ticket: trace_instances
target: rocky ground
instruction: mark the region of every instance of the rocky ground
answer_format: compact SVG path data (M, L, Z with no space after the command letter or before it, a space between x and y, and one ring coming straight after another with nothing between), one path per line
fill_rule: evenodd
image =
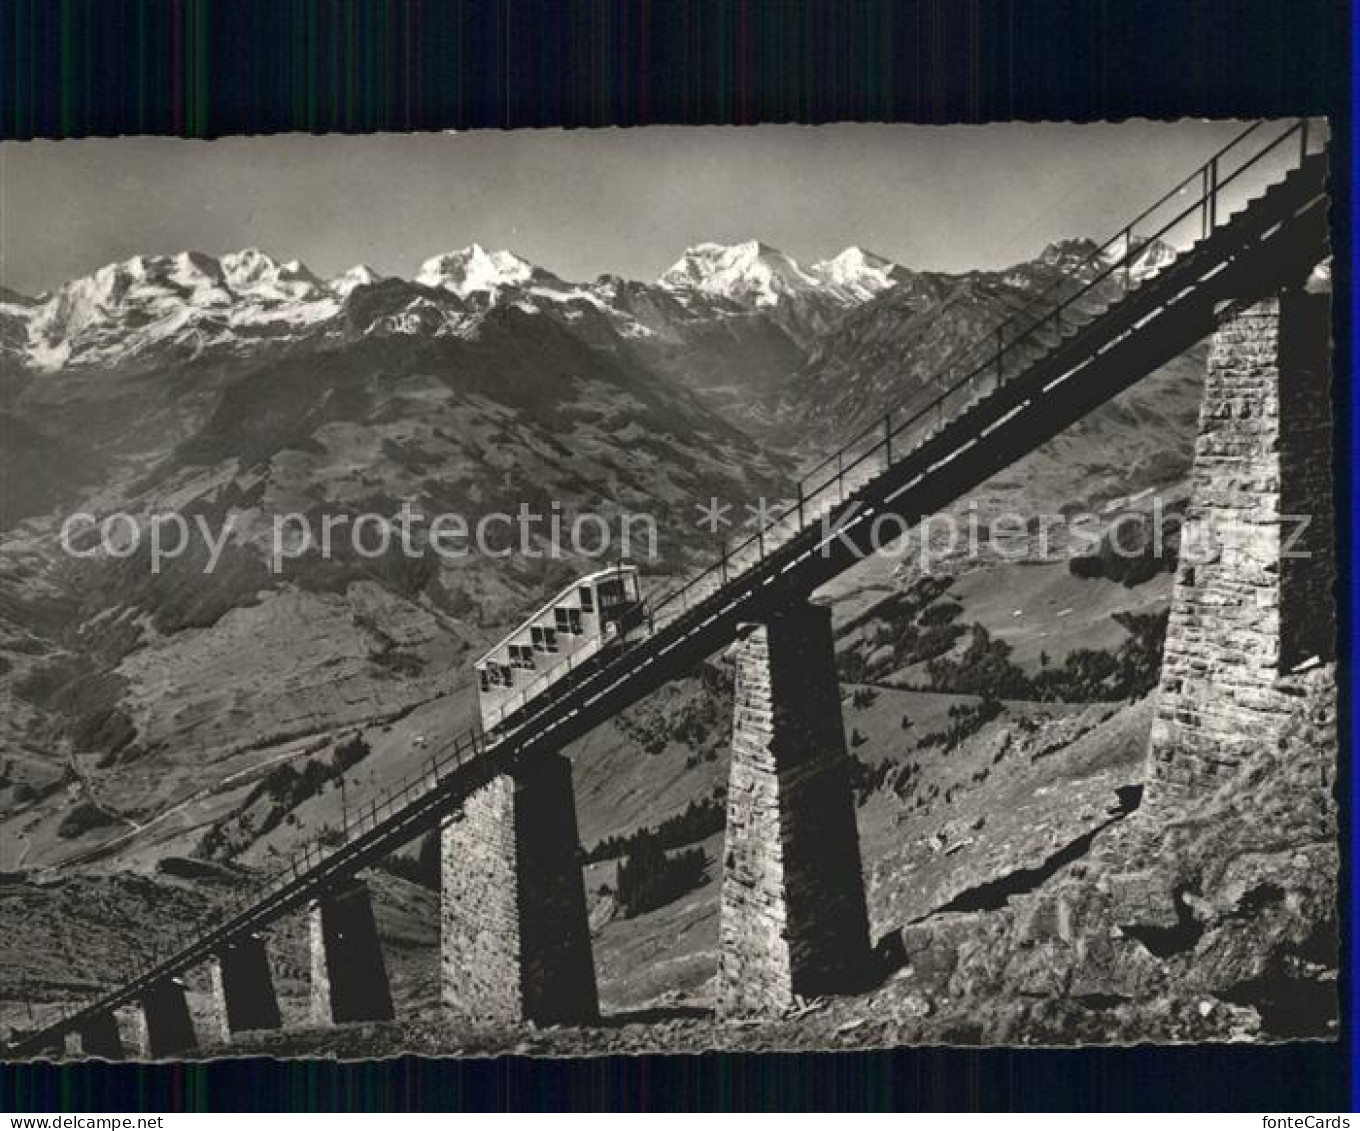
M287 1031L243 1036L232 1047L206 1046L203 1055L567 1054L722 1049L883 1047L900 1044L1037 1044L1322 1038L1336 1034L1335 804L1330 791L1335 758L1325 707L1301 722L1287 749L1273 751L1197 805L1139 803L1151 701L1056 711L1008 703L1005 713L914 786L913 798L947 781L968 781L945 802L914 806L888 781L864 795L858 814L879 971L877 988L860 996L810 1001L780 1023L719 1024L712 1015L721 835L701 842L710 859L709 879L676 901L634 918L623 917L607 892L610 864L589 865L586 876L604 1025L588 1029L471 1030L452 1023L438 1009L436 893L379 871L370 876L400 1022L321 1029L307 1027L304 924L295 916L270 937ZM6 941L3 997L55 1002L83 1000L105 982L106 954L125 964L150 958L165 942L164 923L202 921L214 905L256 882L239 868L171 861L153 877L112 876L0 887L0 913L23 930ZM208 982L200 970L189 981L191 1003L206 1033ZM870 706L857 711L846 702L850 726L881 740ZM946 718L946 702L904 701L927 726L931 710ZM1331 672L1317 668L1309 685L1324 704Z
M0 401L10 445L0 459L0 1028L27 1028L111 986L254 885L302 842L340 837L349 814L425 764L432 749L472 716L468 655L576 571L572 562L419 563L300 560L282 577L264 571L263 539L273 515L316 508L391 511L402 498L474 515L527 502L661 510L673 571L713 548L692 531L695 500L780 494L813 439L931 394L935 363L999 311L1068 268L1064 248L1002 276L905 276L856 298L834 289L762 306L740 287L726 297L604 279L588 289L532 274L480 298L436 270L429 280L319 281L255 256L250 266L298 288L299 300L270 298L241 325L213 320L253 290L217 291L217 267L194 260L120 264L41 307L90 306L95 322L42 323L42 363L5 369ZM684 843L707 857L704 879L662 907L629 917L615 898L617 855L592 850L723 798L731 704L722 656L600 728L570 749L604 1026L587 1030L459 1031L438 1013L436 897L416 844L372 879L400 1023L308 1030L302 921L294 916L270 936L288 1031L245 1038L229 1051L359 1057L402 1052L592 1052L734 1048L1330 1037L1336 1021L1335 719L1302 716L1288 749L1265 751L1216 795L1185 808L1141 796L1159 623L1170 594L1169 558L1132 577L1069 567L1061 532L1044 561L1029 527L1017 562L932 541L864 562L818 595L832 605L878 981L867 995L807 1003L781 1023L718 1025L711 1016L722 842L720 825L702 825ZM1194 349L957 504L986 530L1001 514L1152 513L1183 504L1204 356ZM70 565L52 548L63 506L141 514L168 507L237 525L224 567L206 579L193 558L153 576L140 558ZM132 332L146 312L181 311L184 272L212 282L204 322L221 340ZM746 245L723 270L768 283L782 259ZM190 975L191 1006L205 1020L206 975ZM1321 704L1330 671L1307 676Z

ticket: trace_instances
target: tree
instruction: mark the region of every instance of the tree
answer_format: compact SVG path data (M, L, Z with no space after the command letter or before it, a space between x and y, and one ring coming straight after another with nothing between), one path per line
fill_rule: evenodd
M616 870L616 888L620 907L626 917L633 917L662 906L701 884L705 878L706 856L701 848L688 849L669 858L652 837L641 841L619 863Z

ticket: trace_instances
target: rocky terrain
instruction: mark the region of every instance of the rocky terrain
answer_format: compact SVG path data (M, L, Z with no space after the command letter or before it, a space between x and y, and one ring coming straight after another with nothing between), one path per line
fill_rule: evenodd
M260 252L132 258L36 298L0 293L0 923L0 1025L24 1026L93 993L252 884L300 842L340 836L348 814L410 771L470 717L469 654L583 568L572 557L302 554L271 570L268 539L278 516L453 511L473 520L497 510L655 516L659 557L641 563L652 581L686 569L712 546L694 527L696 502L777 496L844 431L936 394L945 359L1045 289L1075 284L1092 245L1071 240L1007 271L950 276L912 271L855 247L810 267L756 241L692 247L656 281L570 282L509 252L472 247L431 258L410 281L355 268L329 280ZM612 1051L636 1049L1327 1036L1334 1011L1334 826L1325 725L1205 807L1148 821L1139 795L1171 559L1117 575L1107 560L1074 570L1061 531L1045 558L1029 529L1019 561L942 549L924 569L917 544L862 563L818 595L832 604L880 984L868 997L809 1003L794 1022L719 1029L710 1018L730 691L722 656L587 736L571 750L598 978L610 1024L598 1031L454 1032L436 1014L437 923L429 853L416 844L374 878L402 1024L264 1038L242 1050L372 1055L403 1051ZM1183 504L1204 356L1194 350L959 502L957 515L1136 513ZM57 546L62 517L178 512L230 533L211 574L201 546L151 572L147 549L73 559ZM700 848L708 863L701 881L660 907L633 914L619 902L617 871L629 845L670 822L667 849ZM285 1016L301 1024L305 986L300 922L278 941ZM1108 948L1084 928L1128 903Z

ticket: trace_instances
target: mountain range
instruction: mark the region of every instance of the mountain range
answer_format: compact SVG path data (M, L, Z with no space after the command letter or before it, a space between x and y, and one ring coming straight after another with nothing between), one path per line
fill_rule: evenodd
M489 250L478 244L427 259L411 280L381 275L363 264L324 280L296 260L281 262L252 247L216 258L197 252L131 257L32 298L0 289L0 360L7 375L0 408L20 398L14 387L23 377L101 369L126 371L213 361L265 359L287 350L345 348L357 342L476 340L489 320L520 313L552 321L589 345L673 379L746 427L764 431L783 421L783 444L825 440L824 422L857 423L826 411L838 396L874 412L904 391L896 378L905 369L924 382L933 363L1007 305L1017 307L1079 270L1096 249L1089 241L1069 240L1047 247L1035 260L1001 271L957 275L912 270L856 246L806 267L777 249L754 240L731 245L695 244L650 284L606 274L591 282L570 282L508 250ZM1132 277L1162 262L1169 250L1159 245L1144 250ZM0 523L14 507L0 502Z
M8 361L34 371L124 363L159 349L192 358L227 346L241 351L316 334L333 337L379 334L468 335L493 308L510 303L529 313L551 308L569 322L591 308L605 315L620 335L640 339L668 336L672 320L773 309L792 303L815 303L828 311L856 306L909 277L909 272L885 259L854 247L805 269L779 250L752 241L730 246L707 243L692 247L653 284L631 284L608 274L591 283L571 283L507 250L490 251L477 244L427 259L411 281L384 276L362 264L324 280L296 260L281 262L252 247L215 258L192 250L163 256L138 256L108 265L35 298L0 289L0 341ZM355 294L370 287L385 292L385 301L357 326ZM639 289L656 304L650 311L639 299Z
M649 514L658 521L660 558L647 571L672 574L713 553L714 541L694 524L699 503L786 497L797 470L854 425L932 392L944 359L1044 289L1082 280L1094 244L1068 240L1006 270L960 274L914 271L857 247L808 266L755 240L732 245L696 244L650 283L611 275L575 283L508 251L473 246L429 258L409 280L357 266L329 279L258 250L132 257L33 297L0 291L0 799L0 854L43 864L76 857L137 826L159 847L190 852L263 770L344 733L448 701L449 727L465 721L466 655L582 568L568 559L297 558L278 576L265 567L272 518L284 514L393 514L404 501L426 513L453 511L467 518L559 503L565 513ZM1142 475L1174 479L1178 464L1166 454L1194 422L1196 373L1184 364L1157 375L1034 459L1041 472L1011 481L1014 492L1107 497ZM232 528L218 569L191 553L153 574L143 553L72 560L57 549L61 519L76 508L93 514L179 512ZM62 824L79 803L96 815L88 828Z
M357 266L330 278L256 250L131 257L35 297L0 290L0 917L15 924L0 971L0 1027L23 1028L113 987L272 873L303 843L337 844L354 817L399 782L424 778L432 752L474 716L469 658L586 567L585 561L521 552L495 558L307 553L269 569L270 528L280 517L453 512L470 521L495 511L645 513L658 521L660 558L641 562L649 586L714 553L716 540L697 525L704 504L788 497L794 476L848 433L936 397L968 353L1058 295L1080 320L1169 259L1156 243L1118 273L1091 241L1075 239L1003 269L952 274L911 269L856 247L808 266L761 242L694 245L652 282L611 275L576 283L508 251L474 246L430 257L409 280ZM815 1048L945 1043L1287 1039L1335 1035L1335 857L1327 735L1312 732L1161 822L1138 821L1162 635L1175 576L1165 559L1123 565L1102 551L1080 565L1038 552L1047 515L1181 513L1207 351L1201 343L953 504L984 535L1026 518L1024 555L948 547L929 566L909 552L861 561L814 595L830 612L871 937L894 973L866 994L817 1001L778 1031ZM580 1046L568 1030L518 1031L486 1052L715 1048L707 1020L720 941L724 806L733 708L730 657L719 655L568 745L596 974L608 1023ZM371 1055L484 1051L439 1009L438 832L366 871L401 1023L233 1045L244 1053ZM177 512L229 536L211 573L201 545L155 569L145 546L73 557L59 548L64 516ZM298 912L269 930L271 965L289 1026L308 1015L310 969L305 917ZM702 867L655 906L628 905L619 879L638 862L666 853ZM186 998L206 1034L209 973L190 971ZM1018 368L1058 332L1048 328L996 360Z

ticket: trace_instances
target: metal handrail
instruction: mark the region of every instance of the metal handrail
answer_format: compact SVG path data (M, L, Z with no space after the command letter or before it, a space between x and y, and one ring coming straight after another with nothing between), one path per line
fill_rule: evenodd
M1203 196L1193 201L1134 249L1128 236L1136 226L1208 170L1216 170L1219 161L1265 124L1259 121L1247 127L1081 261L1077 269L1099 261L1104 267L1054 308L1031 320L1025 331L1006 348L1013 349L1135 259L1149 245L1205 204ZM878 424L863 430L817 466L826 468L833 460L838 463L836 475L809 489L810 472L798 483L800 499L804 502L829 488L834 481L843 485L845 475L861 467L881 450L890 451L891 441L925 418L991 366L997 354L989 352L972 370L894 427L889 412L885 428ZM656 621L661 610L679 601L683 611L689 611L689 594L705 582L720 579L720 587L732 581L731 561L749 549L757 550L757 562L766 558L764 532L758 531L734 547L726 547L719 561L647 600L651 620ZM1301 118L1225 178L1213 174L1211 193L1217 196L1238 177L1297 133L1306 138L1308 120ZM527 693L534 689L559 684L574 670L570 655L532 680L518 696L518 712L537 696ZM858 442L882 435L872 447L847 464L844 458ZM1105 253L1123 240L1125 253L1116 260L1105 259ZM1014 324L1029 310L1027 306L1004 320L1002 326ZM1036 301L1068 281L1062 279L1041 292ZM976 344L960 352L963 358L978 352ZM798 529L806 529L806 514L802 516ZM514 711L506 709L502 717L513 717ZM787 508L779 516L780 521L789 516ZM838 501L844 501L844 490L838 491ZM959 364L956 357L948 367Z
M1143 221L1161 206L1178 194L1204 172L1266 124L1263 120L1257 120L1239 133L1165 193L1131 220L1123 224L1116 232L1078 264L1078 269L1103 258L1105 252L1122 240L1127 241L1129 234ZM957 361L976 353L979 343L974 342L947 358L943 368L951 369ZM834 452L803 474L804 481L825 468L836 459L838 453ZM874 433L877 428L870 426L843 442L841 450ZM1037 301L1054 289L1060 288L1068 280L1060 279L1034 296ZM1279 140L1300 129L1307 130L1307 119L1300 119ZM1014 319L1008 318L998 325L997 330L1002 329ZM1219 187L1225 187L1228 182L1224 181ZM1144 245L1151 240L1154 236L1146 239ZM1126 259L1132 252L1126 251ZM1071 304L1069 299L1063 306Z
M1063 314L1121 270L1127 270L1148 246L1211 201L1216 200L1237 178L1296 134L1302 137L1301 156L1306 154L1308 119L1298 119L1225 178L1217 175L1220 161L1266 124L1261 121L1252 123L1080 261L1074 271L1079 277L1084 269L1098 263L1101 269L1041 315L1033 316L1025 327L1007 342L1005 328L1018 325L1045 296L1072 284L1069 278L1060 278L976 341L951 356L939 371L950 374L963 363L973 367L904 419L894 424L892 412L853 436L797 482L799 524L794 534L806 528L808 502L836 486L835 506L845 501L845 475L855 472L879 454L891 452L892 442L936 412L943 427L943 406L959 391L970 387L978 377L996 370L998 384L1005 380L1004 355L1036 337L1050 322L1061 328ZM652 623L661 622L669 611L682 616L693 608L691 602L699 589L716 582L719 588L731 582L733 560L755 553L755 561L765 560L767 548L766 530L759 530L742 541L725 547L718 561L646 598L647 616ZM501 719L510 718L527 707L543 689L560 683L575 670L570 655L525 684L522 690L499 708ZM1203 193L1135 247L1133 241L1136 227L1199 178L1208 186ZM867 439L875 442L847 463L847 456ZM835 463L835 471L818 484L816 474ZM784 508L777 516L776 526L789 516L793 508ZM1107 254L1122 243L1123 254L1111 260Z
M1024 334L1012 340L1009 347L983 353L982 361L895 428L885 430L888 436L898 436L997 362L1008 348L1014 348L1050 320L1058 317L1117 270L1129 266L1141 250L1203 205L1206 198L1199 198L1172 221L1144 240L1137 252L1131 247L1128 236L1137 225L1209 169L1216 169L1219 160L1264 124L1256 121L1126 225L1078 264L1078 269L1098 260L1105 262L1105 269L1042 317L1031 322ZM879 434L881 425L876 423L863 429L799 480L799 497L805 499L826 489L832 482L844 480L844 455L857 444ZM1308 119L1300 119L1226 179L1216 178L1207 198L1214 199L1243 172L1296 133L1306 138ZM691 588L717 567L711 565L702 573L687 580L677 588L663 591L652 606L654 612ZM982 338L948 361L945 371L950 372L959 362L981 353ZM829 467L832 462L838 462L837 474L809 491L808 482L819 471ZM1104 260L1105 252L1122 240L1126 243L1125 254L1113 262ZM735 553L755 545L760 535L753 535L738 546ZM1013 316L1004 320L993 332L1002 331L1017 319ZM1062 280L1048 289L1061 288Z

